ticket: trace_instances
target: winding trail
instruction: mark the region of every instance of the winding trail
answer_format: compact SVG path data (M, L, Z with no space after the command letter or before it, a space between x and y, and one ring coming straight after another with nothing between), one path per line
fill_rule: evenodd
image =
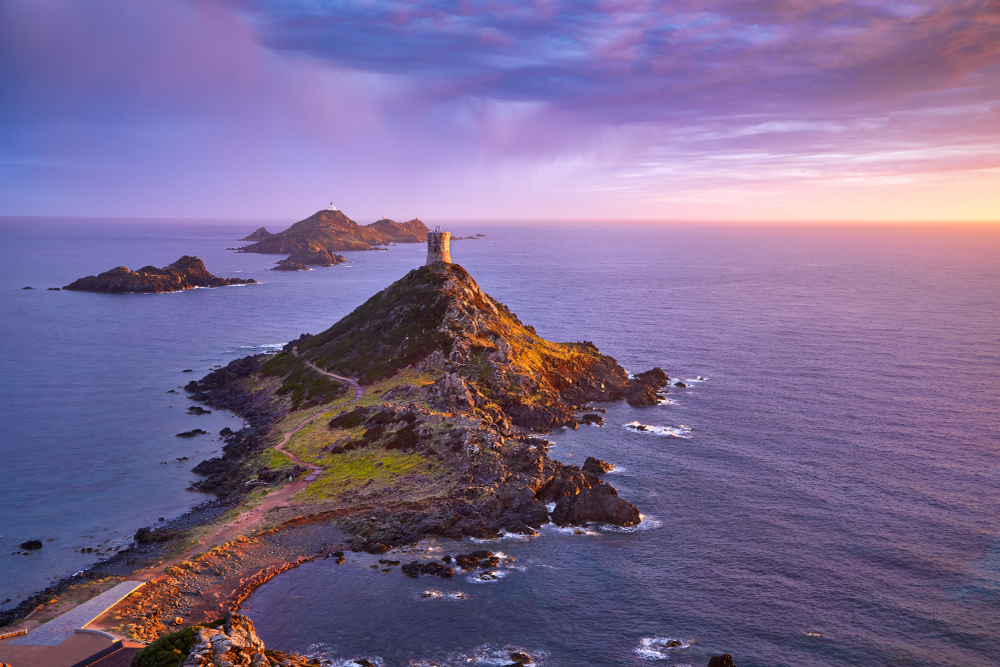
M322 471L321 467L304 462L293 454L285 449L293 436L323 414L361 398L363 394L363 389L356 379L340 376L321 369L307 360L302 359L308 366L319 373L346 383L356 391L354 396L335 403L315 413L295 426L292 430L285 433L280 443L273 448L285 455L294 463L310 470L309 474L303 479L295 479L284 486L268 493L258 505L241 513L233 520L221 525L203 537L195 547L156 566L133 574L136 579L149 580L164 573L166 569L190 557L194 554L227 542L244 533L260 521L267 511L282 506L300 491L307 487ZM298 358L297 347L292 347L292 355Z

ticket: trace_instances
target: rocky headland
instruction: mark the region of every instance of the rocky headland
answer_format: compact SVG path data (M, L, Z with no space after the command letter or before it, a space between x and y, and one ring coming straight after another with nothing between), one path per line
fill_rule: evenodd
M199 258L185 255L175 262L163 268L147 266L133 272L123 265L94 276L88 276L77 280L61 289L67 290L106 293L160 293L173 292L201 287L217 287L233 285L256 284L255 279L219 278L208 272L203 262Z
M290 254L305 250L313 251L324 249L332 253L350 250L371 250L378 246L394 243L410 243L425 242L428 229L418 218L402 223L385 218L367 225L360 225L338 210L321 210L309 217L294 224L282 232L271 234L262 227L244 239L256 242L241 248L238 252L270 254ZM292 259L306 265L310 263Z
M107 576L113 563L130 566L149 583L121 604L99 626L147 642L234 611L256 587L281 572L318 557L342 558L344 549L379 554L429 536L491 538L506 532L531 534L548 522L570 527L592 523L634 526L642 520L638 509L599 476L611 465L589 458L585 469L550 458L545 433L556 428L575 428L601 419L591 402L625 400L636 405L653 405L669 379L659 368L633 377L590 342L555 343L544 339L505 306L485 294L462 266L440 262L413 270L322 333L298 337L277 354L240 358L184 387L196 401L241 415L247 426L236 433L225 428L222 456L201 462L194 470L205 477L193 487L216 495L208 529L169 524L136 532L136 545L94 570ZM407 564L403 574L445 576L459 568L492 567L491 553L456 555L454 562ZM37 599L9 612L11 620L38 606ZM212 638L201 632L198 643L206 649Z
M290 451L323 471L307 495L316 510L320 504L379 506L363 518L344 518L341 522L356 548L377 552L430 535L492 537L504 531L530 533L550 520L558 524L609 523L626 526L640 522L639 511L596 474L549 458L543 434L552 428L577 427L589 402L625 399L637 405L653 405L668 377L658 368L631 378L612 357L602 355L591 342L553 343L540 337L505 306L484 294L466 270L454 263L417 268L323 333L303 336L272 357L261 355L238 360L185 387L197 400L242 414L254 426L228 438L222 457L201 463L195 470L208 476L197 488L229 496L271 475L256 454L278 439L274 431L317 409L326 413L289 442ZM336 378L354 378L361 395L345 402L346 382Z

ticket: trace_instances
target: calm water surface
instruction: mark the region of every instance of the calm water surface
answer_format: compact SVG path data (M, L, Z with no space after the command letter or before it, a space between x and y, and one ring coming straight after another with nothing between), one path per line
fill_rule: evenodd
M596 526L583 536L548 528L530 540L506 539L489 546L517 559L497 584L407 578L370 569L370 556L357 555L342 567L323 560L282 575L257 591L246 603L268 645L339 661L362 656L384 664L505 664L504 648L528 649L543 665L705 664L712 653L731 652L739 665L989 665L1000 652L1000 543L997 394L1000 389L1000 230L993 228L793 227L499 227L452 225L456 234L487 233L488 240L454 242L453 255L485 289L551 340L591 340L633 372L659 365L675 378L707 380L671 392L672 404L637 410L623 404L608 406L606 426L553 433L554 457L573 464L595 454L621 467L609 480L647 516L641 530L625 534ZM199 452L219 445L207 436L184 442L172 435L212 420L210 432L233 420L227 415L188 417L186 399L164 393L190 378L253 348L320 331L423 259L419 245L351 255L354 265L289 275L264 273L275 257L231 254L224 249L257 224L239 226L146 227L2 227L3 445L14 509L0 519L0 539L55 538L40 555L0 557L5 597L28 593L42 577L66 574L72 547L104 527L121 535L202 499L184 490ZM255 277L264 285L159 296L112 296L17 290L24 285L60 285L118 264L163 266L184 253L200 255L216 275ZM412 558L470 550L470 542L428 541ZM684 647L663 651L643 650L655 638L680 638ZM633 421L662 429L638 434L622 427ZM182 455L193 458L185 466L159 464Z

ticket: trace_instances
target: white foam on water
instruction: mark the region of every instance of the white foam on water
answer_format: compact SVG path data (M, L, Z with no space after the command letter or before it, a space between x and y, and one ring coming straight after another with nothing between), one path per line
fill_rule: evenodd
M677 401L669 398L659 398L657 401L657 405L678 405Z
M458 652L449 654L442 658L412 660L408 663L409 667L431 667L435 665L439 667L501 667L511 664L510 652L521 652L526 653L532 657L532 663L527 663L533 667L544 667L545 661L549 654L545 651L531 651L512 645L502 646L486 644L474 648L467 652Z
M280 349L284 347L284 344L280 343L273 344L249 345L239 346L239 349Z
M488 571L479 572L469 576L465 579L471 583L478 584L488 584L497 583L509 575L509 571L496 569Z
M592 536L600 535L600 533L591 529L589 526L559 526L553 523L549 523L542 526L542 528L554 532L571 535Z
M500 536L493 538L469 538L470 542L477 544L490 544L499 542L504 540L527 541L532 537L531 535L516 533L512 533L502 529Z
M600 529L608 532L627 533L632 533L640 531L656 529L662 527L662 521L657 519L640 514L640 524L633 526L619 526L611 524L601 525Z
M471 599L472 596L461 592L445 592L434 590L426 590L416 595L418 599L431 600L435 599L456 600L464 600Z
M551 502L546 504L546 508L548 513L551 514L554 510L556 506L557 502Z
M329 667L358 667L357 660L366 659L378 667L384 666L384 660L379 656L358 656L349 658L333 657L328 657L334 652L335 648L331 643L322 642L309 645L303 653L304 656L311 659L320 659L321 665Z
M624 474L628 472L628 468L615 464L613 468L604 474Z
M686 439L690 438L691 428L683 424L675 426L658 426L642 424L636 420L623 425L624 428L633 432L654 435L665 436L669 436Z
M633 650L639 656L648 660L660 660L672 657L670 652L688 648L691 644L692 640L681 640L673 637L657 636L641 638L639 646ZM668 646L668 643L681 642L675 646Z

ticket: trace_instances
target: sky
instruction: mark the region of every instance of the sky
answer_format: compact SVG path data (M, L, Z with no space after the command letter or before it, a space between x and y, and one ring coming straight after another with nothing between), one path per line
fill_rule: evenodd
M412 2L297 0L0 0L0 215L302 219L332 202L358 222L412 219L854 220L1000 221L1000 0L886 2L822 0L534 1L431 0Z

